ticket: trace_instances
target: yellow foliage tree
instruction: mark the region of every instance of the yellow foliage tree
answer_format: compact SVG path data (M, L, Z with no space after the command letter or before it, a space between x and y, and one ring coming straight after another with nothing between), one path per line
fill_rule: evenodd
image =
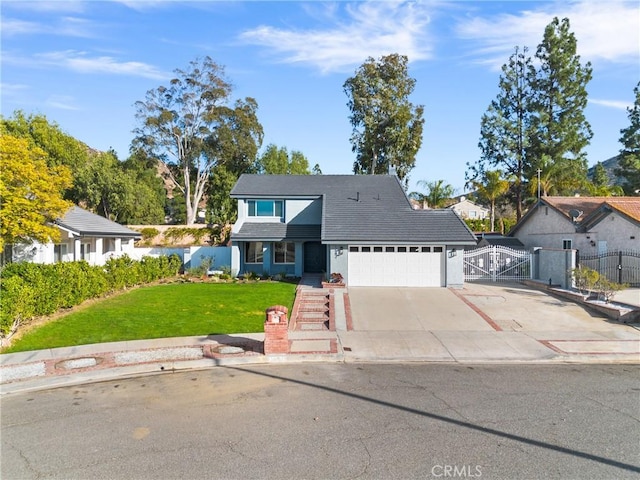
M31 146L27 140L4 134L0 136L0 251L7 244L37 241L43 242L59 240L59 230L50 223L61 217L73 204L63 199L63 191L71 186L72 182L71 170L64 166L47 167L46 153L38 147Z

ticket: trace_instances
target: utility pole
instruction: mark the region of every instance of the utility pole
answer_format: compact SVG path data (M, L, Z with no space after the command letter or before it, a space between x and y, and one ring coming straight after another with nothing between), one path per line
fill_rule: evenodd
M541 177L541 170L539 167L537 170L537 193L538 201L540 200L541 196L541 183L540 185Z

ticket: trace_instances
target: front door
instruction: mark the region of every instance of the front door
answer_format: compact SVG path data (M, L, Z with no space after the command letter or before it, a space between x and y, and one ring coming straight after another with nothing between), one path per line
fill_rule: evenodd
M304 273L322 273L326 272L326 246L318 242L304 242Z

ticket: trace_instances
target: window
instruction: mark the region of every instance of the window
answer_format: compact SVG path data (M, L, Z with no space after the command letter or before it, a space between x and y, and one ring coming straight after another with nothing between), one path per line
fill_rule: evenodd
M89 261L90 259L91 248L91 244L89 243L82 243L81 246L81 260L84 260Z
M393 246L386 246L385 249L386 252L390 252L391 253L395 252L395 247Z
M384 249L380 246L375 246L374 248L373 246L373 251L376 252L382 252L383 250Z
M263 242L248 242L246 245L245 259L245 263L258 263L263 264Z
M423 253L427 253L431 252L431 247L427 247L423 246L422 248L421 246L421 250Z
M273 217L283 217L283 201L279 200L248 200L248 216Z
M443 251L443 247L433 247L433 252L436 253L442 253Z
M410 246L409 249L410 252L413 253L418 253L419 251L419 247L417 246Z
M567 239L563 240L563 249L568 250L568 249L572 249L572 240L570 239Z
M362 246L364 247L361 247L361 251L364 252L369 252L371 251L371 247L366 246Z
M62 262L67 254L67 245L65 244L55 244L54 247L54 262Z
M274 263L278 264L287 263L295 263L295 244L292 242L274 242Z
M359 247L355 246L350 246L349 249L350 252L359 252Z
M473 218L471 219L477 218L477 211L473 210L469 211L469 218Z
M406 253L407 251L407 247L403 246L399 246L398 248L397 246L397 252L400 253Z

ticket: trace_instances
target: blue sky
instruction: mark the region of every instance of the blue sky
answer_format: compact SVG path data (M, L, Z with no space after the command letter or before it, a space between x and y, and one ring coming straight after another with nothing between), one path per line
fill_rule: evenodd
M265 133L263 148L271 143L304 153L312 166L318 163L324 173L351 174L354 157L349 140L351 130L343 84L369 56L377 59L389 53L400 53L409 57L409 73L417 82L412 103L425 105L423 143L410 178L410 190L415 189L417 180L444 180L463 194L466 163L477 161L480 118L498 92L498 74L516 45L528 46L532 55L543 37L544 27L555 17L569 17L583 63L592 62L593 72L586 115L595 135L587 151L590 165L618 154L620 129L629 125L626 108L633 103L633 89L640 78L640 7L637 1L529 2L468 1L280 2L77 1L2 1L2 46L1 106L3 116L11 116L15 110L44 114L72 136L99 150L114 148L122 160L127 157L135 121L134 102L144 99L146 91L167 84L176 68L186 68L190 61L207 55L223 67L234 87L233 98L255 97L259 105L258 116Z

